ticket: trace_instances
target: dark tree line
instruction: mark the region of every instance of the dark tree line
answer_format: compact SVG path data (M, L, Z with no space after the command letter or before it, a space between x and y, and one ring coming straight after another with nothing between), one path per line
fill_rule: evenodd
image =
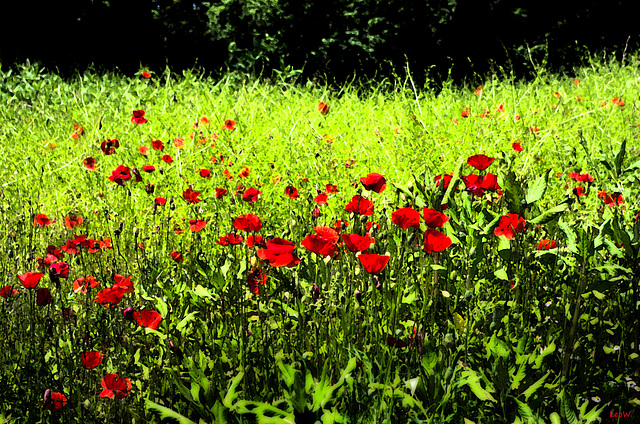
M232 70L270 75L272 70L304 68L305 76L327 75L340 81L353 76L387 75L393 71L401 71L407 63L419 79L430 69L433 76L444 77L451 68L455 79L502 69L524 76L532 69L531 62L544 62L550 70L559 71L580 64L588 52L600 55L606 50L620 56L628 42L628 52L636 51L640 40L630 0L568 2L545 0L526 2L503 0L221 0L214 1L154 0L68 0L61 2L4 2L0 9L0 59L5 67L28 60L68 74L92 64L99 69L133 72L142 66L161 70L166 64L178 69L199 66L213 72Z

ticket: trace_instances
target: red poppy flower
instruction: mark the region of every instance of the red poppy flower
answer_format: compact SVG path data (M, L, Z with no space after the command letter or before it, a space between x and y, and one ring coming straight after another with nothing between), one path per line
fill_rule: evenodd
M82 225L84 219L80 216L71 214L65 218L65 226L70 229L74 228L74 227Z
M369 173L366 177L362 177L360 180L365 189L373 191L377 193L380 193L384 191L386 187L386 180L381 174L375 173Z
M621 98L617 98L617 97L612 99L612 104L619 106L624 106L625 104L625 103Z
M268 277L260 268L256 268L251 270L248 274L247 278L247 282L249 287L250 292L256 295L259 295L259 285L266 285Z
M112 174L109 178L109 180L121 186L124 186L124 182L130 180L132 177L130 172L130 168L120 164L117 168L112 171Z
M36 216L35 214L33 226L37 226L43 229L46 225L47 226L56 221L51 221L46 215L42 214L37 214Z
M598 198L601 198L608 206L613 207L617 205L622 205L624 201L624 199L622 195L618 193L609 194L604 191L600 191L598 194Z
M81 292L85 294L87 293L87 285L91 288L95 288L99 283L92 275L87 277L81 277L76 279L73 284L73 289L75 293Z
M367 216L373 215L373 208L374 210L373 202L361 196L357 195L352 197L352 201L345 206L345 211Z
M235 129L236 122L233 120L227 119L229 120L225 120L223 127L223 129L226 129L231 131Z
M575 187L572 191L574 195L579 197L585 195L586 193L586 191L584 187L578 186L579 187Z
M301 243L301 245L318 255L325 256L333 257L337 251L337 245L333 242L315 234L309 234Z
M85 134L84 128L79 125L74 123L74 131L71 136L72 139L76 139L77 140Z
M447 190L452 179L453 175L451 174L447 174L443 175L439 175L434 178L434 179L436 183L436 187L439 186L441 180L444 180L444 190Z
M292 199L296 199L300 197L296 188L292 186L287 186L285 189L285 194L291 198Z
M105 155L110 155L114 153L115 149L119 148L119 141L116 139L107 139L102 142L100 147L102 151Z
M120 399L128 395L132 387L132 385L129 379L121 377L114 373L109 373L104 376L101 382L101 386L105 389L99 394L100 397L104 397Z
M204 168L198 171L200 176L204 178L208 179L211 177L211 173L208 169Z
M482 154L478 154L468 158L467 163L467 164L472 166L479 170L483 170L487 168L494 160L494 158L490 158Z
M327 203L327 201L328 195L325 193L321 193L323 194L320 194L314 198L313 202L319 205L323 205Z
M140 74L145 78L150 78L151 76L151 74L145 71L144 71Z
M461 116L464 118L467 118L471 116L471 114L469 110L465 109L461 112Z
M146 146L140 146L139 149L139 153L144 156L146 156L148 154L149 150L150 149Z
M334 229L339 233L342 229L346 229L348 226L349 225L348 222L341 220L336 220L334 223Z
M521 152L523 150L521 142L517 141L519 142L516 142L512 143L512 148L517 152Z
M190 220L190 228L192 232L197 232L201 230L205 227L207 223L205 220L201 219L196 219L198 220Z
M228 190L223 188L216 188L215 193L216 198L219 199L228 194Z
M444 234L436 230L430 228L425 231L424 240L424 250L428 253L435 252L439 252L444 250L452 244L452 240Z
M172 157L170 155L166 154L164 155L163 155L161 159L168 164L172 163L173 161Z
M415 228L419 228L420 216L419 212L411 208L405 207L392 212L391 217L394 224L399 226L404 229L411 227Z
M174 147L177 149L183 149L184 145L184 139L176 137L175 139L174 137Z
M38 288L36 294L36 302L38 306L45 306L51 303L52 297L49 289L47 288Z
M124 277L123 275L115 274L114 277L115 284L111 287L115 288L119 288L123 289L125 293L129 293L133 292L133 282L129 281L131 276Z
M95 170L96 168L96 160L92 157L88 157L84 159L83 158L83 163L87 169L91 170Z
M142 310L133 312L133 317L138 325L142 327L152 328L150 329L156 330L162 320L162 316L157 311L153 310Z
M344 242L346 246L351 252L355 252L367 250L375 240L368 235L362 236L355 234L341 234L340 236Z
M95 368L100 365L103 359L103 353L96 351L90 352L85 352L81 354L81 363L83 367L87 369L91 369Z
M171 252L170 255L176 263L182 263L183 259L182 254L174 250L174 251Z
M155 204L159 206L161 206L165 205L166 201L166 199L162 197L156 197L155 200Z
M244 166L242 170L238 175L239 178L246 178L250 175L250 171L248 167Z
M132 122L139 125L147 122L147 118L144 118L145 112L144 110L134 110L133 113L133 117L132 115L131 122Z
M96 303L97 302L104 306L110 307L114 307L118 305L122 299L126 291L122 288L113 286L115 287L106 288L101 290L97 293Z
M56 262L58 263L54 263L49 266L49 274L50 276L54 276L60 278L68 278L69 272L69 267L67 263L63 262Z
M371 274L380 274L384 269L388 263L390 259L390 255L368 254L357 254L358 257L361 263L367 272Z
M431 209L427 208L423 208L422 212L427 226L433 228L442 228L445 222L449 221L449 217L438 211Z
M466 190L472 193L477 196L481 196L484 195L485 190L493 191L501 189L497 182L497 176L489 172L486 176L474 175L470 175L461 177L466 186Z
M43 407L50 410L57 411L61 409L66 406L67 399L63 393L57 392L52 392L48 388L45 392L43 403Z
M258 231L262 228L262 224L259 217L253 214L247 214L238 216L234 221L232 225L237 229L241 231Z
M557 243L555 240L543 239L539 241L538 250L547 250L555 248L558 248Z
M329 105L323 102L319 102L318 106L318 110L321 114L325 115L328 114L329 110Z
M237 245L242 244L244 240L242 236L240 235L231 234L227 234L226 236L220 237L217 243L218 244L223 246L232 245Z
M195 191L190 188L189 188L183 192L183 196L185 200L189 203L191 203L195 204L201 201L198 197L199 195L200 197L201 192Z
M0 288L0 297L2 297L6 299L11 295L17 295L18 293L18 291L14 289L13 290L11 285L7 285L7 286Z
M244 201L250 203L252 203L256 201L262 192L254 188L249 188L244 192L242 196Z
M289 267L295 267L300 261L298 257L293 253L296 247L294 243L280 238L275 238L266 242L267 248L257 250L257 254L260 259L267 260L271 266L278 267L286 265Z
M152 140L152 148L155 150L163 150L164 148L163 142L159 140Z
M506 216L502 217L498 225L494 230L494 235L498 236L503 235L508 239L514 238L515 234L524 232L525 230L526 221L521 217L517 214L510 213Z

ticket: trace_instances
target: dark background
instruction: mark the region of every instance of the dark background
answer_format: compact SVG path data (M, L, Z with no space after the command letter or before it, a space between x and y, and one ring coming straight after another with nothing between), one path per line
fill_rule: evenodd
M169 65L175 70L198 67L214 74L231 70L266 77L295 75L295 70L303 69L302 78L325 78L339 83L354 78L403 74L407 64L419 85L428 75L434 83L451 77L457 83L490 73L529 78L540 65L551 72L570 72L573 67L583 65L592 56L621 59L627 43L627 55L637 51L639 40L637 18L632 12L631 1L587 1L573 2L543 0L522 2L510 0L307 0L220 0L211 2L170 0L71 0L45 3L9 1L0 6L0 59L3 69L29 60L66 76L91 66L97 70L117 70L131 75L142 67L159 72Z

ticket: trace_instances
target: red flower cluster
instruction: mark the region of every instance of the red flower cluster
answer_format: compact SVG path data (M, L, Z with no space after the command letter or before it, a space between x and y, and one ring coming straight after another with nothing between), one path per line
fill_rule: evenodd
M361 215L369 216L373 214L374 207L373 202L359 195L355 195L357 196L353 196L352 201L348 203L345 207L345 211L350 212Z
M112 175L109 178L109 180L121 186L124 186L124 182L129 180L132 178L130 168L120 164L117 168L112 171Z
M268 261L271 266L277 267L286 266L291 268L296 266L301 260L295 255L294 251L296 247L294 243L280 238L275 238L266 242L266 248L258 249L257 254L259 258Z

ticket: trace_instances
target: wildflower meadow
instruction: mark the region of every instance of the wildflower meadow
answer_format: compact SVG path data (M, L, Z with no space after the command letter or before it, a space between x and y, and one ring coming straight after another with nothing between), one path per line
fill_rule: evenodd
M639 60L634 56L622 62L593 61L569 74L554 75L541 68L529 82L498 74L462 86L451 84L415 86L410 73L390 79L346 83L339 87L313 80L255 79L230 75L215 79L199 72L143 69L134 75L88 71L67 79L32 65L0 71L0 239L0 340L0 423L562 423L633 422L640 414L639 284L640 272L640 135Z

